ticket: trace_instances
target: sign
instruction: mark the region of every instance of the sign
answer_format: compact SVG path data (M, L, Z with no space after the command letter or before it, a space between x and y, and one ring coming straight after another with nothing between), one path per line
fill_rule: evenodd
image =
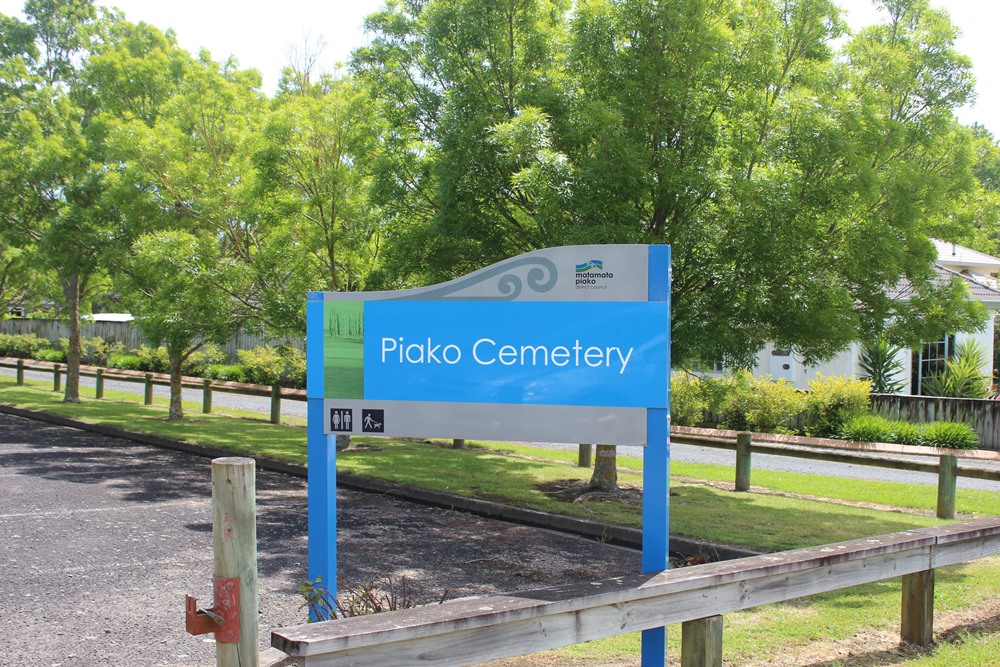
M669 265L651 266L651 258L666 247L630 246L575 246L528 253L442 285L396 292L310 294L311 302L322 301L323 366L310 366L309 396L324 398L325 433L568 442L610 442L627 446L646 443L646 408L666 408L669 371L668 300L650 300L650 271L660 271L665 284Z
M670 247L664 246L603 245L551 248L521 255L441 285L403 291L356 293L310 293L307 308L307 362L309 514L309 578L329 586L329 594L336 597L336 450L331 436L357 434L453 438L645 445L643 497L643 572L660 572L668 567L669 484ZM642 667L664 667L666 647L664 628L643 631Z

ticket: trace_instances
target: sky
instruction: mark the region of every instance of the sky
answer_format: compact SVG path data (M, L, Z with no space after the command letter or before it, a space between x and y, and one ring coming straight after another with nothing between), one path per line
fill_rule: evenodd
M130 21L145 21L162 29L173 28L181 46L196 54L204 46L218 61L234 54L242 67L259 69L263 76L265 93L273 93L282 67L289 62L291 51L320 38L327 44L320 56L318 71L334 71L339 63L346 63L351 50L367 42L362 27L364 17L380 8L385 0L160 0L98 0L97 4L119 7ZM958 49L972 58L977 85L977 101L975 106L960 109L957 115L962 123L980 122L1000 138L1000 41L996 35L996 26L1000 24L1000 4L986 0L930 0L933 6L945 9L962 33L957 43ZM877 13L869 0L838 0L853 30L876 21ZM0 0L0 13L19 16L24 0Z

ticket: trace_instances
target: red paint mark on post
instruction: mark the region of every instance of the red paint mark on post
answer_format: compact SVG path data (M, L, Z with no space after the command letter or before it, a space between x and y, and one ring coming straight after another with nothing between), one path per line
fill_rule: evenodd
M229 513L227 512L224 517L223 522L223 540L231 540L233 537L233 524L232 519Z

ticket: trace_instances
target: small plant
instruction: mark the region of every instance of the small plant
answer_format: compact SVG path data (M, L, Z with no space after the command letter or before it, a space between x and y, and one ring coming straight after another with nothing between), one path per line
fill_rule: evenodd
M143 345L133 352L140 360L140 370L148 372L161 373L169 372L169 357L166 348L162 347L152 347Z
M286 362L277 348L266 346L248 350L239 350L237 354L240 364L244 369L248 382L261 385L272 385L278 383L284 374Z
M745 413L748 424L753 430L761 432L779 432L794 433L791 422L804 408L805 394L796 389L788 380L782 379L774 381L767 375L765 378L758 378L753 383L753 392L747 404Z
M218 380L244 383L248 382L245 369L241 365L219 364L213 364L205 368L203 377Z
M967 340L956 347L955 356L946 362L944 370L924 378L921 384L921 390L924 395L957 398L966 398L981 399L989 396L991 389L991 378L983 373L986 356L985 351L979 343L973 340Z
M322 585L321 576L314 581L307 580L296 590L307 599L304 606L309 608L310 617L324 620L366 615L411 608L435 602L442 603L447 596L447 591L435 599L419 599L413 594L405 577L396 580L388 576L375 576L371 580L345 592L336 598L331 595L329 589Z
M903 364L897 357L902 348L893 345L882 338L863 347L860 362L861 367L866 374L862 379L870 380L872 393L883 394L896 394L907 387Z
M878 415L865 414L856 416L849 419L841 426L840 435L843 439L855 442L873 442L890 443L894 441L898 423ZM916 428L919 434L919 427Z
M141 370L142 360L139 356L135 355L119 353L109 355L107 367L125 370Z
M922 444L922 430L920 425L902 421L894 421L895 432L891 441L889 441L897 444L918 446Z
M971 427L965 423L940 421L927 424L923 427L921 442L924 446L945 448L964 449L977 449L979 445L979 437Z
M65 363L67 358L66 352L64 350L50 349L41 349L35 353L35 360L58 363Z
M809 381L810 389L806 401L807 424L805 430L808 435L824 437L838 433L846 422L856 416L867 414L870 406L871 383L867 380L858 380L837 376L824 377L818 373L815 378Z
M685 371L676 373L671 377L670 392L671 424L683 426L694 426L703 420L703 416L707 407L707 402L703 397L701 380L693 374Z
M51 342L40 338L34 334L0 334L0 356L7 357L27 359L37 359L37 356L40 351L51 348Z

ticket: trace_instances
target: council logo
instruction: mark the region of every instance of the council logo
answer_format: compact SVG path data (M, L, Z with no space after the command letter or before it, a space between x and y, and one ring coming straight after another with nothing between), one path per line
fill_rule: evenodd
M607 282L615 277L613 272L605 270L605 264L603 260L597 259L592 259L582 263L576 264L576 272L575 285L576 289L603 290L608 288Z

